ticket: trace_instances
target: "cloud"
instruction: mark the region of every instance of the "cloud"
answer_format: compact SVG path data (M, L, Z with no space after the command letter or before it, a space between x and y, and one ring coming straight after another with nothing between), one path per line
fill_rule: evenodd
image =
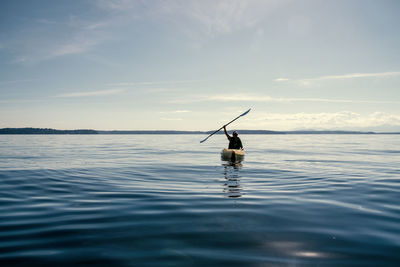
M312 102L335 103L353 103L386 104L400 104L400 101L390 101L368 100L364 100L342 99L316 98L298 98L276 97L272 97L267 95L245 94L238 94L228 95L222 94L224 95L219 95L203 96L193 97L194 101L206 101L229 102L268 102L278 102L282 103L289 102Z
M190 113L192 111L188 110L174 110L172 111L162 111L158 113L163 114L165 114L167 116L172 116L170 117L164 117L160 118L161 120L168 121L180 121L184 120L183 118L179 117L172 117L174 116L178 116L178 114L182 115L186 113Z
M99 7L106 10L115 11L122 11L126 10L131 9L137 6L137 3L140 3L140 1L134 0L98 0L96 3L98 7Z
M170 121L181 121L184 119L180 118L167 118L163 117L165 118L161 118L161 120Z
M183 2L175 1L175 5L165 5L164 10L166 14L179 14L197 24L203 28L203 31L209 34L228 33L238 29L252 27L260 17L256 15L250 17L249 10L251 6L250 2L244 1L212 1L212 3L205 1L197 1Z
M181 121L184 119L180 117L173 117L174 115L177 116L179 114L183 114L192 112L189 110L174 110L172 111L162 111L158 113L163 114L165 114L167 116L172 115L172 117L164 117L160 118L161 120L168 121Z
M84 53L94 46L98 44L100 42L97 40L92 39L94 40L86 39L88 40L79 40L66 44L62 45L54 50L51 55L51 57L55 57L67 55Z
M168 25L168 29L174 28L189 37L189 42L198 43L203 43L207 38L222 34L226 34L248 28L255 28L264 19L266 15L272 12L274 7L280 5L282 1L242 0L232 1L228 0L210 1L212 0L192 1L172 0L168 1L158 0L151 1L135 0L99 0L88 3L98 9L95 17L91 16L94 9L87 13L79 13L79 15L62 16L58 19L53 21L44 17L33 20L31 24L24 32L17 33L15 39L9 42L14 43L17 53L13 62L19 64L33 64L63 56L81 54L88 52L107 41L111 40L116 41L123 36L117 34L124 28L126 34L131 34L127 27L131 29L133 25L140 21L153 24Z
M284 5L287 1L280 1L272 0L268 1L258 0L222 0L216 1L212 0L190 1L181 1L158 1L157 14L160 18L176 24L190 37L199 40L205 37L213 37L228 34L246 29L256 29L259 24L269 16L279 6Z
M315 78L309 79L301 79L305 81L325 80L349 79L360 78L382 77L386 77L399 76L400 74L400 72L380 72L378 73L355 73L340 75L323 76Z
M84 28L87 30L95 30L103 28L109 26L111 24L110 21L97 21L90 23L85 26Z
M255 124L259 128L273 129L278 130L308 129L325 130L337 130L376 129L388 127L396 127L400 130L400 114L393 114L382 112L375 112L368 114L361 114L356 112L346 111L340 111L342 112L326 113L295 113L291 114L275 113L256 113L243 122L244 126L254 127Z
M25 65L34 64L40 62L54 59L63 56L80 54L88 52L96 46L103 42L102 38L94 37L85 37L83 38L71 38L63 43L58 42L54 42L54 40L48 40L46 44L41 44L37 46L34 50L28 51L23 52L23 54L17 56L11 63L18 64L27 64ZM72 42L70 39L73 39ZM34 48L34 46L31 47Z
M316 81L340 80L352 79L365 78L380 78L393 77L400 76L400 72L380 72L376 73L354 73L339 75L333 75L323 76L312 78L291 79L287 78L278 78L273 81L277 82L281 82L294 81L299 84L302 85L308 85Z
M84 97L98 96L113 95L122 93L125 90L121 89L112 89L108 90L90 91L80 92L76 92L63 94L55 96L55 97L64 98Z
M285 101L278 98L273 98L269 96L264 95L260 95L240 94L236 94L228 95L223 94L221 95L215 95L203 96L202 98L198 98L208 101L227 102L236 101L257 102L283 102Z
M176 113L188 113L192 111L187 110L177 110L173 112Z
M162 93L169 93L170 97L174 92L182 92L186 90L189 86L191 87L196 84L207 82L207 80L171 80L169 81L150 81L124 82L120 82L108 83L107 85L111 87L118 88L122 88L136 90L141 90L147 94Z
M221 34L225 34L244 29L254 27L267 17L267 15L273 12L276 7L281 5L286 1L271 0L267 1L261 0L220 0L216 1L212 0L194 0L190 1L176 0L163 1L163 0L146 1L138 0L113 0L109 1L103 0L99 0L96 5L102 9L114 14L118 13L119 17L124 16L137 19L137 18L159 20L179 26L182 30L190 35L194 33L204 36L213 36Z
M15 56L11 63L20 64L24 64L28 65L54 59L61 56L81 54L90 51L95 47L111 39L110 27L115 20L115 18L110 19L105 13L95 17L83 16L75 16L71 15L67 16L62 16L55 21L51 21L45 18L33 19L30 20L31 23L26 25L23 31L17 31L8 41L7 49L13 49Z
M192 111L188 110L175 110L173 111L163 111L159 113L164 114L166 114L171 113L169 114L173 113L171 114L182 113L189 113Z
M289 79L287 78L277 78L273 80L276 82L282 82L289 81Z
M176 80L174 81L151 81L133 82L127 82L111 83L108 85L113 86L128 86L147 85L166 85L173 84L171 85L178 84L185 84L194 83L205 82L205 80Z
M57 23L56 21L43 18L39 18L41 19L35 19L34 21L38 23L45 24L57 24Z
M68 22L64 26L71 32L58 42L53 42L53 45L50 49L49 55L48 59L61 56L85 53L91 50L96 46L101 44L110 38L107 32L107 27L114 23L108 19L104 18L97 18L94 20L82 20L76 17L71 17Z

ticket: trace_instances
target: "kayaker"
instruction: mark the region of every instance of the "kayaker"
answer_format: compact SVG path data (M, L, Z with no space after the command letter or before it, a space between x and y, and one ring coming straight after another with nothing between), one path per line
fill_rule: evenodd
M226 129L226 125L224 125L224 131L226 136L229 141L229 149L243 149L243 146L241 141L238 135L237 131L234 131L232 136L229 135Z

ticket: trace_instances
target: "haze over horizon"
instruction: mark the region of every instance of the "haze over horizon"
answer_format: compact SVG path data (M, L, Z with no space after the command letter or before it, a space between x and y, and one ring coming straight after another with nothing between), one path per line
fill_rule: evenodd
M252 107L251 112L228 128L283 131L307 129L324 130L400 131L400 34L400 2L393 0L337 0L317 1L269 0L165 1L115 0L53 1L49 0L27 1L0 1L0 128L13 127L29 127L63 129L128 130L168 130L207 131L215 129Z

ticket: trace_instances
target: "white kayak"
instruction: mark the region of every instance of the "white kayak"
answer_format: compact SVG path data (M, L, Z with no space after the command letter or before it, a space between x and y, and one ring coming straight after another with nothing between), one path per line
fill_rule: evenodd
M238 161L242 161L244 158L244 154L245 156L244 150L240 149L226 149L226 148L222 150L221 155L222 160L230 161L234 162Z

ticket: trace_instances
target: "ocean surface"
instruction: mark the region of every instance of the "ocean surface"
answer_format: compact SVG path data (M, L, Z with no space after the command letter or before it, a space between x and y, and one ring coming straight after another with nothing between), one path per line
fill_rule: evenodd
M202 145L198 142L206 136L196 135L1 135L0 140L0 266L53 266L90 265L113 266L400 266L400 135L240 135L246 150L245 161L235 164L222 161L219 153L228 143L223 135L214 136Z

